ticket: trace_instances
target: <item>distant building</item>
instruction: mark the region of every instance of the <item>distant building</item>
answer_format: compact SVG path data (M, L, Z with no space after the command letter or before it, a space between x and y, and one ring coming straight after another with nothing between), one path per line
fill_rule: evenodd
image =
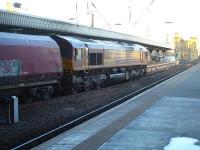
M198 38L196 37L191 37L188 44L189 44L190 54L191 59L193 60L198 59L198 45L197 47L198 43Z
M174 42L175 51L175 55L176 59L181 60L187 60L189 61L198 59L198 46L197 48L198 42L198 38L196 37L192 37L188 40L184 40L180 35L179 33L175 33Z

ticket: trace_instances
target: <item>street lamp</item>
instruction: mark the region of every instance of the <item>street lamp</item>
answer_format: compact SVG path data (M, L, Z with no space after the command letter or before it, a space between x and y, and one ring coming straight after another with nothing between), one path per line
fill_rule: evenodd
M13 3L13 5L16 9L17 8L21 9L22 4L18 2L14 2L16 3Z
M69 18L69 20L75 20L75 18Z
M167 21L163 23L167 24L171 24L175 22L172 21Z
M119 23L117 23L113 25L121 26L123 24Z

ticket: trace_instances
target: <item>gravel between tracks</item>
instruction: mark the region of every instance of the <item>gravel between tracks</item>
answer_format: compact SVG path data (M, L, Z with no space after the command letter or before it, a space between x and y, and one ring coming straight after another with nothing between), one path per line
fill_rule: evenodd
M184 65L177 68L172 68L168 70L160 71L162 72L152 74L134 81L121 83L98 90L95 90L87 92L83 92L76 95L66 95L68 96L57 97L47 101L40 101L29 104L24 104L20 105L20 122L12 125L0 124L0 149L9 149L35 137L38 136L63 124L71 121L78 117L82 116L82 115L87 113L124 96L139 89L167 76L180 70L184 68L188 67L188 65Z

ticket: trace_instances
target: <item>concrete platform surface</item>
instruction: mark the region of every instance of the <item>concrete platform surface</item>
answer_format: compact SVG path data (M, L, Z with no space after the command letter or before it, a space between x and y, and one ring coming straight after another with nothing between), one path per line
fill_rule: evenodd
M166 147L170 142L172 138L181 137L193 138L196 141L200 140L200 68L200 64L198 64L193 67L170 79L143 93L110 110L56 137L34 148L34 150L53 149L63 150L72 149L94 149L107 150L114 149L119 150L123 149L125 150L129 149L134 150L160 150L169 148L170 146ZM199 150L200 146L197 145L200 141L195 144L195 150Z

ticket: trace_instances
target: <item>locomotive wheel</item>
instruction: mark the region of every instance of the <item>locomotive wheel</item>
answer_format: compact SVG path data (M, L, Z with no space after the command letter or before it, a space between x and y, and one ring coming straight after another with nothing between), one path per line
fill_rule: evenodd
M142 77L146 76L145 75L145 71L146 70L142 69L140 75Z
M41 97L41 99L45 100L49 100L51 96L49 93L44 93Z
M132 76L130 81L133 81L137 78L136 75L134 75Z
M133 70L131 71L129 77L130 75L130 81L134 81L137 77L137 75L135 74L137 74L135 70Z
M101 81L101 87L105 87L106 85L106 80L104 79L102 80Z
M143 75L143 70L141 70L140 73L140 77L143 77L144 73Z
M130 74L127 70L126 74L125 81L130 81Z
M72 86L71 89L71 93L75 95L78 93L80 88L79 89L79 85L76 85L76 84Z
M90 87L89 86L85 86L87 87L84 87L84 90L87 91L85 92L90 91Z
M101 85L100 84L96 84L96 88L97 90L101 89Z
M34 100L33 96L28 89L24 90L21 90L20 97L19 95L20 102L27 104L29 104L33 102Z
M74 95L78 93L78 92L76 88L72 88L71 92L72 90L72 94L74 94Z
M75 95L79 92L78 91L77 87L72 87L71 92L73 92L71 93Z
M20 96L19 98L20 100L20 104L21 102L25 104L29 104L33 102L34 100L34 98L32 97L24 96Z
M139 79L141 76L141 70L138 70L137 72L136 79Z

